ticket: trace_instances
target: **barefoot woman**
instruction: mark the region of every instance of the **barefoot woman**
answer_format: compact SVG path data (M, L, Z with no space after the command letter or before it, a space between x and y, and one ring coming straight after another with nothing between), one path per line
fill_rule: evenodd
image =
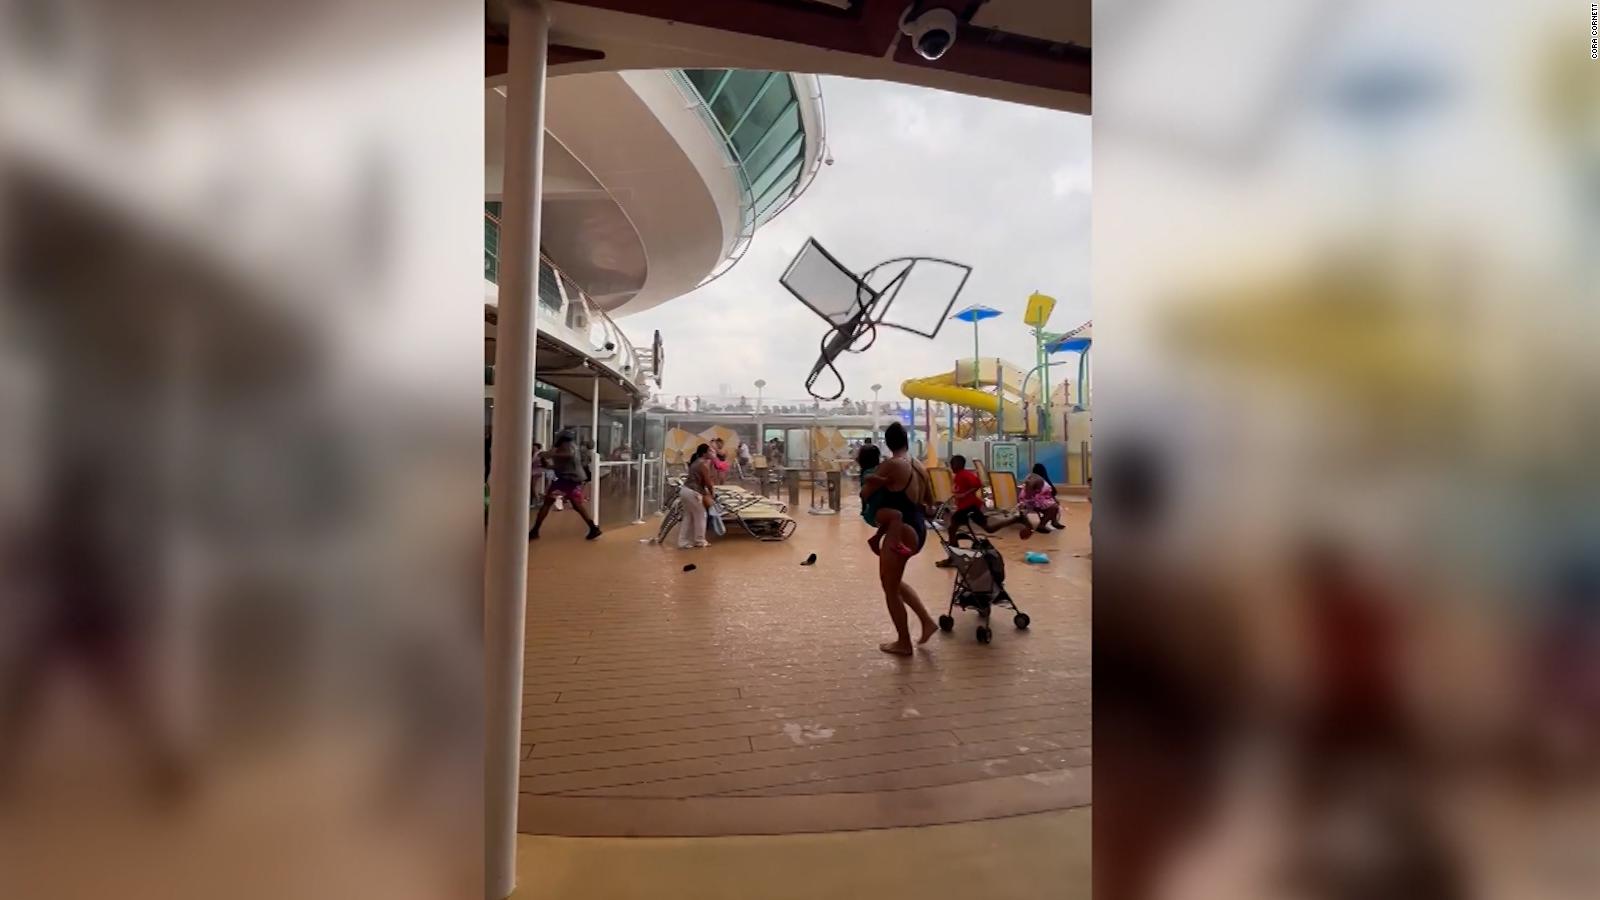
M885 442L892 454L863 485L863 500L870 498L877 511L878 535L873 538L872 545L879 558L879 571L889 613L897 634L897 640L879 645L882 651L898 655L911 655L913 650L908 624L907 606L918 616L922 628L917 643L925 643L938 628L914 590L902 580L908 560L921 550L926 538L926 522L922 508L931 493L928 476L923 467L908 455L908 437L904 427L897 422L890 425L885 434Z

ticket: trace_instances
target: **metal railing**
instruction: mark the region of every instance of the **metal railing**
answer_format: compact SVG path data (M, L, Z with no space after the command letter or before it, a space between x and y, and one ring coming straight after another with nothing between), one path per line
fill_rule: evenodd
M629 522L636 524L643 523L652 515L664 510L667 505L667 468L661 455L647 456L629 460L593 460L595 479L590 501L592 515L604 525L617 525Z
M575 290L575 282L552 260L541 254L540 264L549 268L555 277L559 306L538 316L539 331L559 338L612 370L613 374L641 386L653 372L646 371L637 349L606 312L580 290ZM501 231L499 218L485 209L485 279L497 283L499 255L498 248ZM581 311L587 327L580 330L567 313L575 306ZM591 334L597 322L604 338L598 348ZM605 343L612 343L614 350L603 349ZM540 290L536 279L535 291ZM536 302L545 303L541 296ZM489 240L493 234L493 248Z

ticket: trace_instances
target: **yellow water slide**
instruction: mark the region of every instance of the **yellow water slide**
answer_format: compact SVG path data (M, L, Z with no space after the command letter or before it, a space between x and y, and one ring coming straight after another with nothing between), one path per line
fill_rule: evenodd
M1006 434L1037 435L1037 415L1025 415L1021 403L1021 390L1024 373L1016 367L997 359L982 359L978 365L976 382L980 387L974 388L974 363L970 360L958 362L953 372L903 381L901 390L908 399L941 402L974 409L998 416ZM1028 397L1031 406L1037 402L1039 380L1036 376L1029 385ZM1006 399L997 396L994 389L999 384Z

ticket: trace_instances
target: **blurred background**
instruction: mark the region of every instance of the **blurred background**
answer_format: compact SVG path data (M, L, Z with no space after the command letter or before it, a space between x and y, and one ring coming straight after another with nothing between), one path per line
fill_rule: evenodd
M481 897L481 530L478 477L481 325L476 305L457 316L439 299L481 291L482 8L415 2L226 3L9 0L0 4L0 897Z
M1600 883L1600 478L1600 65L1592 56L1588 3L1219 2L1202 4L1099 2L1095 7L1094 280L1098 353L1095 632L1095 896L1110 898L1318 898L1595 897Z

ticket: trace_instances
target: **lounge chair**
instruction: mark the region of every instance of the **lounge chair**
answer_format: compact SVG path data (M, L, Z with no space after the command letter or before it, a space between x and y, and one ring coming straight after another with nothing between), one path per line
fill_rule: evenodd
M1019 502L1018 486L1014 475L1010 472L990 472L988 478L994 511L1009 518L1016 515Z
M787 504L761 496L737 485L720 485L713 488L715 499L722 512L722 520L725 526L737 526L752 536L764 541L782 541L791 536L797 527L795 520L789 516ZM665 543L667 537L683 520L681 493L676 489L681 486L681 478L668 485L670 500L654 543Z
M932 495L928 504L930 520L942 524L949 516L953 493L953 476L949 469L942 467L931 467L926 470L929 476Z

